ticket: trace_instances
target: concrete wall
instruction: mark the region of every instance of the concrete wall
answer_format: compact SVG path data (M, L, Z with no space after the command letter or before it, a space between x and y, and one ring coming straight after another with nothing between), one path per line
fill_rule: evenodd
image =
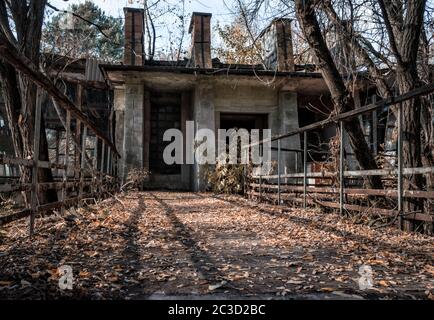
M239 85L235 87L204 80L198 80L190 99L188 94L183 94L182 111L182 118L184 137L187 138L184 124L186 120L195 120L195 133L201 129L212 129L217 135L219 126L219 118L221 112L229 113L268 114L269 124L273 135L284 133L298 128L298 101L296 93L287 91L280 92L275 88L263 86L256 87ZM115 90L115 105L117 125L116 142L118 148L122 155L121 173L125 179L129 170L133 168L144 168L148 162L143 156L147 154L146 150L145 113L146 107L144 85L135 83L125 84L125 90ZM206 167L196 164L192 166L183 165L181 175L171 176L164 176L156 175L151 178L149 186L153 188L162 188L191 189L195 191L206 190ZM295 172L295 153L283 152L281 159L282 173ZM282 141L282 148L300 149L300 140L298 135ZM273 160L277 160L277 152L273 152Z
M254 86L238 85L234 86L220 84L215 86L215 99L214 101L216 112L239 113L264 113L264 114L272 112L276 110L278 105L278 97L275 89L261 85L259 86Z
M122 152L123 164L121 172L122 175L125 179L131 169L142 169L144 165L143 156L144 117L144 86L140 84L125 84L125 100L124 123L124 131Z

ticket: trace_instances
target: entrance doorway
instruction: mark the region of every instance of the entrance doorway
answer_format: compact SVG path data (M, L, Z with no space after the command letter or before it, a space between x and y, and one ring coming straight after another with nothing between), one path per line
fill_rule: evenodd
M245 129L249 131L249 132L254 129L258 129L263 130L268 128L268 114L252 114L230 113L221 113L220 118L220 129L230 130L231 129Z

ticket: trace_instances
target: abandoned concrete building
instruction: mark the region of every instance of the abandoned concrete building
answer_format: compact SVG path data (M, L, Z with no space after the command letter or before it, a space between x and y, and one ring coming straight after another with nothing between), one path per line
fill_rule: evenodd
M206 186L200 165L186 165L166 166L163 160L163 135L166 129L179 128L185 133L185 123L189 120L195 122L195 129L207 128L212 130L237 128L254 129L271 129L273 135L285 133L324 118L323 113L331 113L329 91L320 73L310 71L309 67L294 65L291 23L290 19L275 19L261 34L265 65L227 65L211 56L211 13L193 13L189 31L191 35L190 60L176 62L148 61L144 58L143 10L125 8L125 31L126 43L123 65L101 65L103 74L114 90L114 105L116 117L116 145L122 156L120 172L125 177L131 168L146 168L152 173L149 185L154 187L201 191ZM284 170L289 173L299 169L296 153L285 152L281 159ZM301 148L300 137L291 137L282 141L281 149L296 150ZM325 138L333 136L334 132L322 132Z
M258 65L225 64L212 57L211 13L193 13L189 30L191 35L190 58L180 61L166 61L146 60L144 49L144 11L139 9L125 8L125 51L123 64L99 64L93 60L85 59L69 63L59 59L58 64L68 64L59 75L68 86L68 95L114 141L121 158L117 172L125 179L131 169L142 169L151 172L147 187L197 191L206 189L205 166L196 165L165 165L163 158L163 151L169 142L163 142L164 132L168 129L180 129L186 139L186 121L195 121L195 130L210 129L215 132L219 129L271 129L273 135L282 134L326 118L332 110L329 91L320 73L311 65L295 65L294 60L291 24L290 19L275 19L261 34L264 64ZM386 108L383 115L361 118L367 138L374 151L385 141L388 123L393 123ZM302 170L299 151L303 144L302 137L294 136L281 141L281 148L292 152L283 152L281 159L282 172L290 173ZM321 151L328 150L323 144L335 135L335 129L309 132L309 143L319 150L310 156L309 171L317 170L312 160L324 161ZM62 139L61 124L49 102L44 115L48 130L53 130L54 146L49 158L54 162L59 161L59 144ZM376 98L376 89L360 80L360 94L356 95L356 107L369 103ZM13 153L7 134L4 112L0 97L0 117L1 153ZM274 149L273 160L278 158ZM348 155L352 151L347 147Z

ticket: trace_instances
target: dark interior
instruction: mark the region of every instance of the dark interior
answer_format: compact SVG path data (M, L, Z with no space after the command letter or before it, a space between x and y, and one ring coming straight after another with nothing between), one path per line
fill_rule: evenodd
M258 129L262 130L268 128L268 114L242 114L226 113L222 113L220 117L220 129L226 129L224 130L235 129L245 129L249 131L254 129Z
M153 92L151 96L151 130L150 153L150 169L153 174L177 175L181 173L181 165L166 165L163 158L164 149L172 142L164 142L163 137L166 130L173 129L181 129L181 95L178 93L171 93Z

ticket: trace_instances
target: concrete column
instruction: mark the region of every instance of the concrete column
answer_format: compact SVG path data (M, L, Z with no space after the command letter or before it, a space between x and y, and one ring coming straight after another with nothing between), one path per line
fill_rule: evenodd
M290 132L299 128L298 107L298 98L297 93L288 91L281 91L279 94L279 104L277 110L270 114L270 126L273 136ZM293 152L286 152L282 151L281 156L281 166L282 174L287 173L294 173L296 170L296 154ZM295 136L289 137L281 140L281 149L301 149L299 134ZM272 151L272 159L277 161L277 151ZM298 172L301 168L301 156L299 155ZM277 148L277 140L272 145L273 148Z
M151 131L151 95L150 91L146 90L144 94L144 133L143 138L144 136L143 147L143 165L144 169L150 171L150 153Z
M195 88L194 97L194 109L193 116L195 123L195 132L201 129L212 129L217 135L216 129L214 97L214 89L211 83L204 81L199 81ZM204 166L195 163L193 167L193 191L204 191L206 188L206 182Z
M184 141L184 149L186 145L187 133L186 122L193 120L192 116L191 99L191 93L187 91L182 93L181 108L181 125ZM191 191L191 180L192 166L186 163L186 155L184 150L184 164L181 168L181 177L182 185L183 189Z
M123 167L121 172L124 178L126 178L130 170L135 169L143 169L144 165L144 147L143 149L144 141L144 86L140 84L125 84L125 102L124 125L124 134L122 158Z
M115 144L116 148L120 155L124 154L123 153L124 129L124 125L125 103L125 92L124 88L114 89L114 102L115 120L116 124L115 131ZM122 164L123 158L118 164L118 172L122 172Z

